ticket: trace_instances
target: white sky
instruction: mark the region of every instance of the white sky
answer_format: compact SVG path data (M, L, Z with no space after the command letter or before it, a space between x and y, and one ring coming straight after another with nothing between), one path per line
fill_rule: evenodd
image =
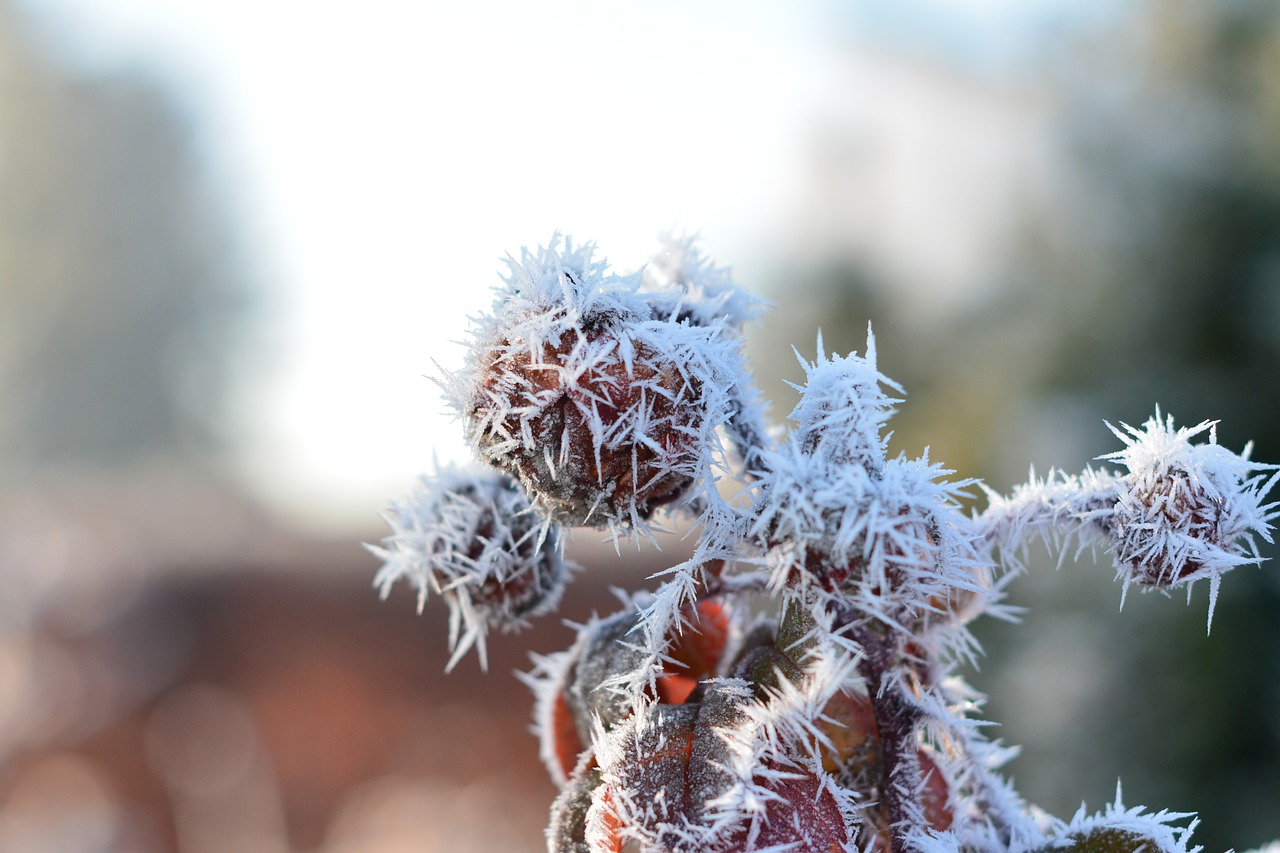
M237 215L248 223L249 252L271 289L268 350L240 418L246 476L274 503L319 522L368 520L437 456L464 458L459 426L445 416L428 374L459 362L466 317L488 304L502 254L547 239L555 229L598 242L604 255L627 268L643 263L658 231L678 225L700 230L710 251L726 261L750 244L797 153L819 70L812 11L803 3L653 0L645 3L385 0L339 3L274 0L46 0L37 8L65 31L87 64L156 63L192 95Z
M30 0L90 64L142 63L168 71L192 102L268 293L267 345L237 420L242 469L251 484L275 505L315 524L365 524L432 461L465 458L458 425L448 418L427 375L459 363L466 318L488 304L501 254L547 239L555 229L598 242L603 254L625 269L643 262L658 231L675 226L699 230L712 257L734 266L750 287L750 262L777 224L779 201L799 179L813 119L828 92L834 46L821 32L833 22L825 0L647 0L643 2L488 0L442 3L425 0L362 0L361 4L294 0ZM948 12L986 23L1008 0L966 0ZM916 0L900 7L917 14L943 1Z

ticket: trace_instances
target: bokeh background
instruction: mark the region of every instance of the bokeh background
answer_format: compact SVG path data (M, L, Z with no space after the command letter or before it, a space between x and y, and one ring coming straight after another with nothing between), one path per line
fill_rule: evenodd
M1140 423L1159 405L1186 424L1219 417L1221 443L1280 461L1280 11L1271 0L950 0L646 3L371 0L358 4L231 0L0 0L0 851L7 853L373 853L538 850L552 790L527 731L530 700L510 672L571 640L554 618L524 636L495 638L488 675L469 658L446 678L442 612L433 604L419 617L406 590L381 603L371 586L380 509L431 465L467 455L429 377L459 363L467 316L485 307L503 255L561 232L592 240L621 268L638 267L664 228L700 231L707 251L778 307L749 333L758 380L781 420L793 403L794 347L811 358L820 326L829 350L862 349L868 320L875 324L882 368L908 388L893 443L1005 491L1035 467L1077 469L1117 446L1102 421ZM1084 556L1056 571L1048 558L1011 587L1023 624L978 625L990 655L969 678L987 693L1001 738L1024 749L1007 770L1026 796L1059 816L1106 804L1122 779L1126 803L1201 813L1196 838L1209 851L1252 848L1280 834L1280 571L1243 569L1229 578L1206 638L1206 597L1121 596L1108 568ZM616 556L588 531L570 549L587 568L563 607L570 619L610 609L610 584L638 586L688 543Z

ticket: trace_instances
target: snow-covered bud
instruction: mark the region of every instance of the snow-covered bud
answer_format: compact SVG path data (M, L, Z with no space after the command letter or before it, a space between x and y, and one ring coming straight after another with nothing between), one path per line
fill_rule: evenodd
M709 401L726 381L713 368L723 347L716 330L655 318L647 298L639 292L639 276L615 276L592 257L593 248L556 240L537 253L524 252L519 263L513 260L490 317L481 320L466 368L445 383L467 424L468 436L482 459L521 480L542 512L569 525L635 525L684 495L701 470L716 423L727 415L724 402L711 414Z
M887 438L884 427L900 399L888 396L882 389L882 384L901 394L902 387L878 371L874 336L868 326L866 355L826 356L819 335L817 360L810 364L797 354L806 374L806 384L798 387L803 397L789 416L796 424L796 434L801 447L807 453L824 456L836 463L851 463L866 468L874 477L884 464Z
M386 597L394 583L403 577L418 590L420 610L431 592L442 597L450 611L450 669L474 644L485 666L485 639L490 628L512 631L525 626L527 619L555 609L568 577L558 529L533 512L529 500L516 482L499 472L450 469L419 480L409 499L392 507L387 519L393 531L381 546L370 549L385 561L374 582Z
M777 587L806 582L849 603L863 613L910 628L931 613L964 611L965 619L980 609L980 568L971 527L954 502L966 484L938 482L948 471L928 462L900 457L883 464L876 477L860 464L834 461L824 455L812 455L793 444L770 456L771 471L763 478L754 531L771 546L766 559Z
M1127 580L1144 586L1169 587L1187 584L1206 577L1214 579L1238 565L1260 563L1255 536L1271 541L1269 521L1275 516L1274 504L1263 504L1264 497L1280 475L1266 479L1258 472L1276 467L1258 464L1228 450L1217 444L1213 422L1203 422L1195 427L1175 429L1171 418L1162 419L1158 413L1139 430L1124 424L1124 431L1111 427L1126 448L1104 457L1128 468L1108 526L1118 563ZM1208 431L1208 444L1192 444L1190 439Z

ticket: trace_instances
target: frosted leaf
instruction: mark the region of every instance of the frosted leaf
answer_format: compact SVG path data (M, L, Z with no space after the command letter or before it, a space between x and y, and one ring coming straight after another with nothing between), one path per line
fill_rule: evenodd
M572 650L546 655L531 655L535 667L531 672L516 674L535 693L533 733L539 740L539 755L553 782L563 791L569 784L574 770L585 748L586 740L581 733L570 702L569 691L577 658Z
M1194 816L1189 813L1176 813L1165 810L1151 814L1142 806L1127 808L1123 804L1120 786L1117 785L1116 799L1100 813L1089 815L1082 804L1076 815L1056 833L1059 840L1071 840L1074 849L1083 853L1195 853L1202 848L1187 846L1197 821L1193 820L1183 827L1178 824Z
M430 594L440 595L450 612L449 642L453 653L448 665L451 669L470 647L476 646L483 666L487 664L485 641L489 628L511 631L526 626L528 619L554 610L569 576L558 529L532 512L528 498L512 479L496 472L445 468L433 477L421 477L407 500L393 504L386 518L393 531L379 547L370 547L384 562L374 581L385 597L398 580L404 579L418 590L420 611Z
M720 853L797 849L844 850L850 835L843 803L847 795L835 788L819 765L781 754L750 766L746 785L735 773L737 743L725 734L742 724L743 709L751 703L750 692L742 682L727 680L710 683L703 701L693 705L647 707L596 744L603 782L595 791L587 823L587 840L593 850L612 850L624 838L637 843L644 851L704 851Z

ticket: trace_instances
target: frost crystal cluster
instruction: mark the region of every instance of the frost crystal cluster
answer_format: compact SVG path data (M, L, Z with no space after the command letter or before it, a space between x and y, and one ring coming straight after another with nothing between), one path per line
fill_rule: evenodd
M1219 447L1211 424L1181 429L1159 413L1142 428L1112 428L1124 447L1103 459L1113 467L1032 479L973 516L959 507L974 481L949 481L951 472L926 458L888 457L887 426L904 391L880 372L870 331L863 354L827 355L820 342L786 431L768 428L741 353L741 329L761 308L687 239L668 239L645 272L613 274L590 246L559 239L512 260L489 313L476 322L466 363L441 381L483 468L440 471L392 509L377 582L385 592L400 578L448 603L453 662L473 646L483 655L489 629L513 630L554 608L570 572L562 555L565 527L589 526L630 538L649 538L658 524L687 525L696 544L691 558L656 575L654 589L632 594L617 613L582 624L571 649L536 659L530 675L542 758L561 792L550 810L549 851L823 851L1025 853L1071 848L1092 853L1190 853L1191 816L1112 804L1099 813L1058 820L1023 801L999 771L1010 752L985 737L978 696L955 673L980 652L966 625L982 614L1008 617L999 597L1034 539L1059 549L1098 545L1111 552L1124 587L1171 590L1208 582L1211 612L1222 575L1235 567L1261 563L1256 540L1268 540L1277 504L1265 502L1280 473Z

